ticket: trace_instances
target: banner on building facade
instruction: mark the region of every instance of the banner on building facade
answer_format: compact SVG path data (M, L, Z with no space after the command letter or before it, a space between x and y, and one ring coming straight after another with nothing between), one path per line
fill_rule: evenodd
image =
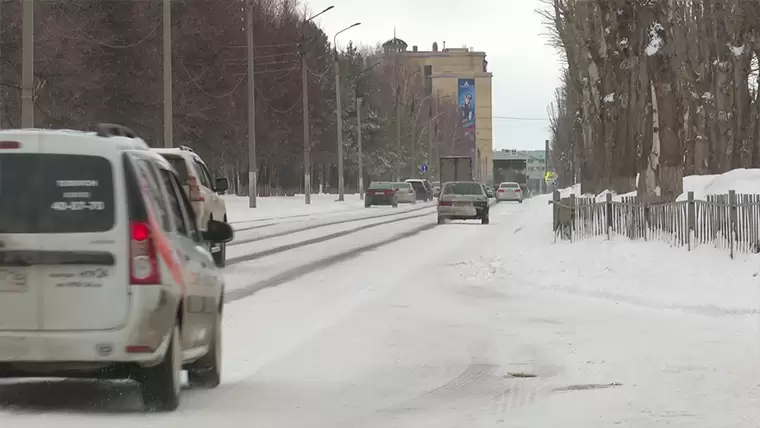
M460 155L470 155L475 163L476 159L476 125L475 102L475 79L458 79L458 106L463 136L463 140L460 144Z

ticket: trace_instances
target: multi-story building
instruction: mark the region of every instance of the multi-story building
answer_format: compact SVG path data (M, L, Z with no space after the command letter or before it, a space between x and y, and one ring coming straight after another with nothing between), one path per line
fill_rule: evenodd
M432 43L430 51L420 50L416 45L410 50L404 41L394 37L383 45L386 51L399 54L399 59L407 66L418 67L425 81L427 93L435 96L441 103L455 103L458 107L464 133L461 141L453 145L453 149L439 146L441 155L472 155L476 178L483 182L491 182L493 165L492 156L493 148L492 125L492 73L487 71L486 53L466 47L458 48L447 48L444 41L442 49L438 48L438 43Z

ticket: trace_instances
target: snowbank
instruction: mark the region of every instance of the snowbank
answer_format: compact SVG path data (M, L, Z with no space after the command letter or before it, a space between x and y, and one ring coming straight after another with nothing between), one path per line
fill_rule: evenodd
M338 194L313 194L311 198L311 205L306 205L304 201L304 195L261 197L257 198L257 208L249 208L249 198L230 195L224 195L228 216L228 220L232 223L283 218L352 211L363 208L363 201L359 199L359 195L345 195L344 202L337 202Z
M523 206L526 211L512 221L513 232L500 235L515 236L508 241L516 243L515 248L494 249L501 257L471 262L472 279L505 281L505 284L516 282L540 289L614 301L654 309L671 309L712 316L735 315L756 315L758 311L757 303L760 299L757 277L760 269L760 258L756 255L740 254L732 261L723 251L706 244L690 251L656 241L634 241L621 236L608 240L604 236L574 242L554 240L551 224L552 211L546 208L551 195L542 195L526 201Z
M740 194L760 194L760 169L735 169L722 174L714 175L695 175L683 177L683 192L676 200L683 200L687 199L688 192L693 190L695 199L705 199L707 195L718 195L727 194L729 190L733 190ZM568 197L572 195L587 197L592 197L595 195L587 194L581 194L580 183L559 191L562 198ZM598 201L605 201L607 193L613 193L613 200L621 200L623 197L634 196L638 193L634 191L626 194L618 195L608 190L606 190L595 196Z

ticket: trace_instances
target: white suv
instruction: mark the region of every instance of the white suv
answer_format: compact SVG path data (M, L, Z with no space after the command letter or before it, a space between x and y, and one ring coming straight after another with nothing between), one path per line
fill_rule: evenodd
M219 195L228 189L228 180L224 178L213 179L205 163L192 149L186 146L177 148L165 149L153 149L169 161L177 172L196 213L198 227L204 230L210 220L228 222L224 199ZM226 263L226 244L216 244L210 248L217 266L224 267Z
M191 384L212 389L220 383L221 324L225 282L221 271L215 266L206 241L227 242L233 239L231 226L213 221L203 234L196 227L193 210L171 165L128 129L117 125L99 125L97 133L32 129L0 131L0 327L0 378L45 377L129 378L139 381L146 406L160 411L174 410L179 404L182 368L187 369Z

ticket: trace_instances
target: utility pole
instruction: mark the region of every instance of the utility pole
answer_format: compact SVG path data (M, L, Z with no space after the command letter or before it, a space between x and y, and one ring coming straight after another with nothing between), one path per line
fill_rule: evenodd
M338 193L339 191L338 201L344 201L344 172L343 157L342 116L342 107L340 89L341 84L340 80L339 59L337 48L338 47L334 46L334 57L335 79L336 104L337 126L338 177Z
M361 113L361 103L362 99L358 96L358 92L355 88L356 109L357 113L357 132L358 154L358 164L359 184L359 188L360 200L364 200L363 164L363 157L362 136Z
M400 170L401 160L401 121L400 98L400 88L398 72L398 52L394 52L394 70L395 92L395 105L396 127L396 152L395 179L397 181L401 181L401 174Z
M248 168L249 188L249 208L257 208L257 203L256 199L257 193L257 171L255 123L255 85L254 62L253 6L254 8L253 0L247 0L247 49L248 95L248 119L249 125L248 148L249 152L248 157L249 164Z
M340 75L339 58L336 41L338 35L361 24L360 22L357 22L336 33L333 40L334 54L335 81L336 103L337 127L338 161L338 188L339 194L338 201L344 201L344 178L342 124L342 109L340 91Z
M428 133L428 153L427 157L428 161L428 177L432 182L433 172L433 148L435 129L435 121L437 117L433 110L436 100L431 100L429 105L430 113L430 119Z
M22 128L34 128L34 23L34 0L23 0L22 23L22 124Z
M163 81L163 112L164 116L163 120L164 132L164 147L169 148L173 147L173 94L172 90L173 80L172 63L171 20L171 0L163 0Z
M310 141L309 108L308 93L307 66L305 52L306 54L306 40L304 32L304 28L307 21L302 24L301 35L301 44L299 48L299 52L301 57L302 96L303 124L303 146L304 180L304 197L305 204L310 204L311 184L311 180L310 169L311 165L310 156Z
M410 142L412 147L411 148L411 174L409 178L415 178L416 172L416 135L417 119L419 115L415 115L417 116L413 120L412 125Z
M309 112L308 85L308 71L306 59L306 39L304 30L307 23L314 19L318 16L332 9L335 6L329 6L320 12L303 21L301 28L301 43L299 47L299 51L301 62L302 92L303 130L304 186L304 197L305 204L310 204L311 186L311 178L310 171L311 166L310 155L310 135Z

